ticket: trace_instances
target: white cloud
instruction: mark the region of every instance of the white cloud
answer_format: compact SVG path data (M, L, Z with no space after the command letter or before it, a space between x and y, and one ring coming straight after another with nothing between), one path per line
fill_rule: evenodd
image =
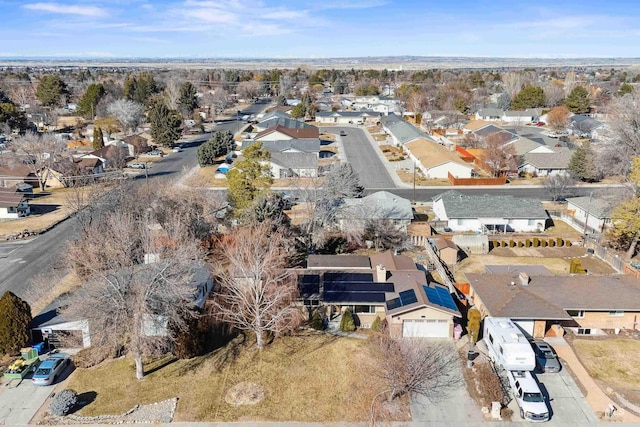
M99 17L107 15L106 9L90 6L65 5L58 3L40 3L33 3L24 5L23 7L30 10L40 11L61 14L67 14L91 17Z

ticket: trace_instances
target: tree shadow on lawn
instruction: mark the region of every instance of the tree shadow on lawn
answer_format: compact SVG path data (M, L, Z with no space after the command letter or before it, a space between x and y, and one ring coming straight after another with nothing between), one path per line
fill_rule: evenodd
M94 391L90 391L88 392L80 393L77 397L77 403L73 409L70 413L75 413L94 402L98 394Z

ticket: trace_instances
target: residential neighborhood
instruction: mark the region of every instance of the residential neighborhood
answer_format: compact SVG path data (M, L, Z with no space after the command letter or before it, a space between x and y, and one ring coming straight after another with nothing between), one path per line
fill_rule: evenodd
M281 57L248 59L239 54L212 61L124 55L125 60L31 60L0 53L0 420L1 425L152 424L198 425L202 423L346 425L515 425L539 421L559 426L640 425L640 270L640 69L635 61L583 59L448 59L412 56L287 59ZM214 7L208 2L186 2L197 24L200 12L226 31L231 21L263 49L286 32L295 48L298 19L318 26L310 11L256 4L254 12L236 2ZM65 12L90 21L111 13L96 2L96 6L77 5ZM326 8L348 15L377 5L320 5L317 14L328 23ZM26 3L30 12L61 13L64 3ZM144 8L153 22L162 7L148 4ZM175 33L201 31L187 20ZM286 15L289 30L274 23ZM175 8L171 19L181 20L184 13Z

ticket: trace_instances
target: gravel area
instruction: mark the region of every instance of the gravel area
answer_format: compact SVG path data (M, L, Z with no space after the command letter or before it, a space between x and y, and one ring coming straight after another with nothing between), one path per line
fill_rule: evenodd
M51 416L47 417L45 423L52 425L89 424L154 424L171 423L173 419L177 405L178 398L175 398L147 405L137 405L129 411L124 414L118 415L105 415L89 417L79 416L72 414L65 417L59 417Z

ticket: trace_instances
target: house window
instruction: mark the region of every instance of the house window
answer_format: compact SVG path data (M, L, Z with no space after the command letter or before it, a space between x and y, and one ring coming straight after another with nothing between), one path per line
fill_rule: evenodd
M315 307L315 306L319 306L319 300L304 299L303 302L304 306Z
M620 317L624 316L624 311L622 310L611 310L613 311L609 311L609 316L612 317Z
M591 335L591 329L589 328L578 328L577 333L579 335Z
M612 222L613 221L609 218L605 218L607 219L604 219L604 224L611 224Z
M489 334L489 340L491 343L492 345L494 341L494 340L491 334Z
M367 313L371 314L375 313L375 306L369 305L352 305L347 307L352 313L358 313L367 314Z
M499 347L499 350L500 354L503 354L503 349L500 345Z
M534 219L529 219L528 221L528 225L531 226L537 225L536 224L536 220Z
M584 310L567 310L567 312L571 317L578 318L584 318Z

